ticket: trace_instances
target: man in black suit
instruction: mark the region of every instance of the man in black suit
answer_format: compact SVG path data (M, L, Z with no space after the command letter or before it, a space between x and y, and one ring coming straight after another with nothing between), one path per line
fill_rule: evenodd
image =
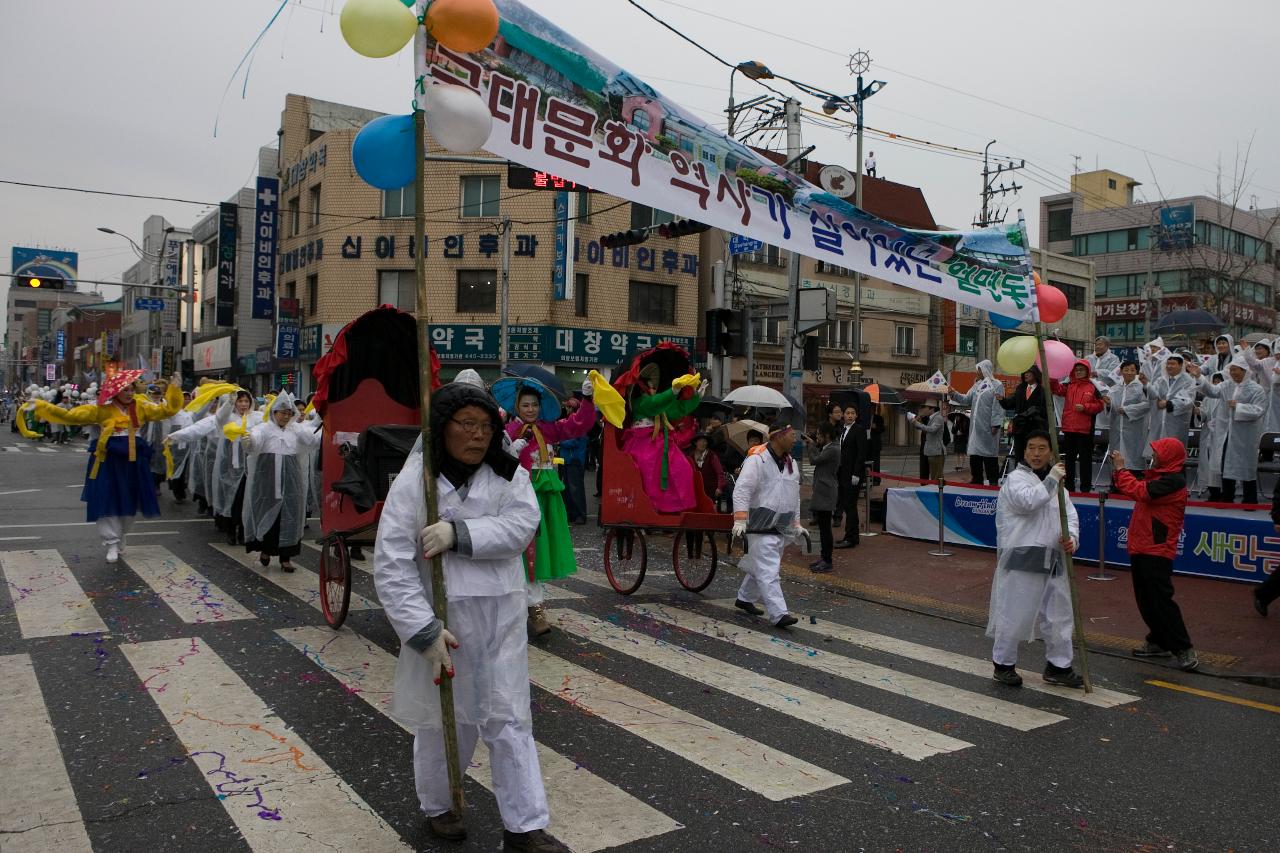
M865 474L865 467L868 456L869 440L867 425L858 420L858 408L849 405L844 412L844 428L841 438L840 465L838 471L839 490L838 501L844 515L844 537L835 544L835 548L851 548L859 545L859 517L857 509L857 499Z

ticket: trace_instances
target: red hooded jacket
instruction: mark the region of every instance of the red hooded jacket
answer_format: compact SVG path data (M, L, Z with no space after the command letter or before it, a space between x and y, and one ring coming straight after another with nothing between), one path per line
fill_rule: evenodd
M1086 360L1077 360L1073 366L1071 380L1066 386L1056 380L1051 380L1051 389L1055 395L1065 398L1061 428L1064 433L1092 434L1095 417L1104 407L1101 397L1091 380L1093 370ZM1086 378L1082 381L1074 378L1075 369L1082 365L1086 370ZM1074 409L1077 404L1083 406L1084 412L1079 412Z
M1151 443L1154 455L1151 469L1145 472L1145 479L1140 481L1128 470L1117 469L1113 475L1113 490L1123 496L1134 500L1135 504L1128 531L1128 549L1130 554L1152 555L1173 560L1184 524L1188 492L1183 471L1186 461L1186 450L1181 441L1175 438L1163 438Z

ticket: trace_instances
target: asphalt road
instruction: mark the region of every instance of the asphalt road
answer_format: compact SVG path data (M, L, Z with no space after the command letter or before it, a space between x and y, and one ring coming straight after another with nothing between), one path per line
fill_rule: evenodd
M1270 807L1280 731L1280 695L1135 662L1092 658L1096 694L1005 688L988 679L989 643L976 628L787 583L787 600L802 622L787 633L726 609L739 575L727 564L705 594L685 593L670 574L667 540L652 541L649 578L627 599L603 587L600 530L576 527L581 573L558 584L554 634L531 653L535 727L556 835L578 851L898 850L911 851L1263 851L1280 849L1280 824ZM304 547L295 589L282 588L279 569L253 573L191 507L162 496L163 517L138 524L122 563L110 567L77 499L86 461L82 446L41 449L5 431L0 440L0 680L0 849L11 850L493 850L501 847L501 828L492 796L474 777L467 782L471 839L463 845L435 844L423 834L411 774L411 737L384 714L397 640L379 609L369 572L356 571L355 592L369 600L338 633L326 627L315 600L317 552ZM1044 666L1040 646L1026 646L1022 663L1030 673Z

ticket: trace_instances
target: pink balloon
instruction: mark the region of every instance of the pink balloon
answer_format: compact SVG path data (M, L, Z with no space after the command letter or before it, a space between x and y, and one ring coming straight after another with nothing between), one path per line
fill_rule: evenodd
M1070 347L1060 341L1048 340L1045 344L1045 353L1049 368L1045 371L1052 379L1062 380L1069 376L1077 359ZM1035 363L1040 364L1039 357Z
M1037 301L1041 323L1055 323L1059 321L1066 315L1068 308L1067 298L1061 290L1050 284L1037 284Z

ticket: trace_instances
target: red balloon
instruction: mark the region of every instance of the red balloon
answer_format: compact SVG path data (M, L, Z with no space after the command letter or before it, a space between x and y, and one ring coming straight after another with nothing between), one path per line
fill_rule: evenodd
M1068 308L1067 298L1061 290L1050 284L1038 284L1036 289L1039 314L1041 322L1048 323L1055 323L1059 321L1066 315Z

